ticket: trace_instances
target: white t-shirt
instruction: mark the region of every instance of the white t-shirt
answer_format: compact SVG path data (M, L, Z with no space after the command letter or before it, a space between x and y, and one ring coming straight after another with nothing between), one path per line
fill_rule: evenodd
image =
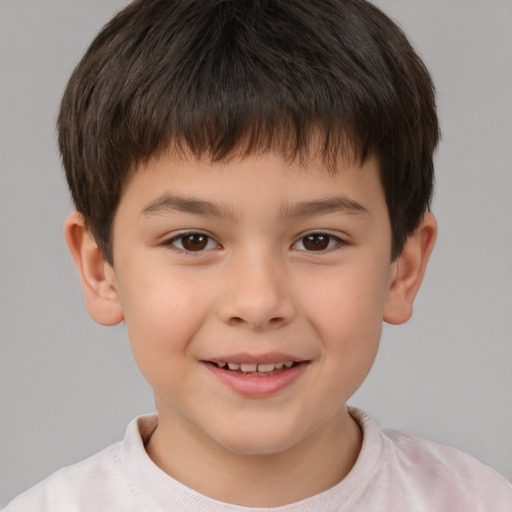
M379 429L370 417L358 409L350 408L350 412L362 429L363 435L362 449L352 470L339 484L326 491L296 503L276 508L249 508L223 503L204 496L175 480L156 466L146 453L144 446L157 425L157 415L140 416L130 423L123 441L113 445L77 464L61 469L19 496L8 505L5 512L193 512L201 511L214 512L227 511L323 512L512 512L512 485L498 473L463 452L400 432Z

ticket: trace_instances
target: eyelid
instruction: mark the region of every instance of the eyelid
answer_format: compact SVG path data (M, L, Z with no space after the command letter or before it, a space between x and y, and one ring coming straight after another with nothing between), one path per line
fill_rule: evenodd
M164 246L168 247L173 250L182 254L194 256L198 256L210 251L214 248L212 247L196 251L187 250L186 248L176 246L174 243L184 237L192 235L200 235L205 237L209 239L208 245L212 242L217 246L215 248L221 248L221 244L209 233L201 230L190 229L175 233L170 236L166 237L162 244Z
M336 235L328 231L319 230L317 231L310 231L302 233L295 241L292 245L291 248L313 255L318 254L318 255L327 253L338 248L342 246L348 245L348 241L339 235ZM330 238L330 240L336 242L331 246L317 251L304 249L297 249L294 247L303 240L310 235L324 235Z
M206 231L190 229L175 233L167 237L163 240L162 245L185 255L198 256L210 251L215 248L222 248L221 244L217 241L215 237ZM331 251L341 246L348 245L348 242L342 237L331 232L322 230L316 231L308 231L301 234L293 243L291 248L311 254L323 254ZM317 251L304 249L297 249L295 246L303 241L302 240L311 235L324 235L330 238L328 247ZM189 235L199 235L204 236L209 239L206 248L197 251L187 250L186 248L177 246L175 242ZM208 247L213 242L216 247Z

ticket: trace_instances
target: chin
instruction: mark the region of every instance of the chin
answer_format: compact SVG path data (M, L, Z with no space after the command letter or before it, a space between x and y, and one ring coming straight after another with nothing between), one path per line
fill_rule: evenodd
M225 435L220 438L215 439L217 443L234 454L244 456L270 456L279 454L288 450L299 442L302 438L296 433L287 432L280 429L258 428L248 430L244 429L240 429L228 436Z
M234 454L241 456L254 457L261 457L277 455L284 452L292 446L292 444L287 444L277 443L271 445L263 439L252 442L246 442L223 444L223 447L227 449Z

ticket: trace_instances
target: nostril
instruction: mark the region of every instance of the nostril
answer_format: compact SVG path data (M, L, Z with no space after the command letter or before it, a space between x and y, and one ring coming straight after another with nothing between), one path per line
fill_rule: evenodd
M247 320L241 317L234 316L229 319L229 324L232 326L239 326L246 325L254 329L262 329L270 327L275 327L285 322L285 317L273 317L265 321L253 321Z

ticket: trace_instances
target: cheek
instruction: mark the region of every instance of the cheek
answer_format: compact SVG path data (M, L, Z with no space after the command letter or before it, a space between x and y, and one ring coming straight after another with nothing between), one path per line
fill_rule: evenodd
M160 367L162 372L169 373L165 366L171 364L186 355L191 340L204 321L208 310L206 297L198 291L193 281L172 275L162 276L162 272L156 275L145 272L144 278L133 278L121 288L121 296L126 325L134 357L142 372L151 381L149 374Z
M333 375L341 375L347 390L355 391L371 368L377 352L381 335L386 290L387 274L377 264L369 265L353 266L346 272L339 271L314 289L308 297L309 309L309 320L321 339L328 364ZM333 379L333 386L337 385L338 380Z
M329 338L336 338L345 333L348 339L356 338L371 339L380 333L383 319L384 307L386 298L388 277L377 265L369 265L352 266L346 269L335 269L331 274L323 276L321 280L317 282L314 288L310 288L304 298L318 329L327 333Z
M348 296L330 306L330 311L326 307L323 312L324 316L323 329L320 333L325 357L323 369L326 375L331 375L325 382L326 386L325 395L340 403L346 403L364 381L373 366L379 347L382 327L382 316L375 312L372 304L365 303L364 299L353 295L352 300ZM330 323L327 316L331 319Z

